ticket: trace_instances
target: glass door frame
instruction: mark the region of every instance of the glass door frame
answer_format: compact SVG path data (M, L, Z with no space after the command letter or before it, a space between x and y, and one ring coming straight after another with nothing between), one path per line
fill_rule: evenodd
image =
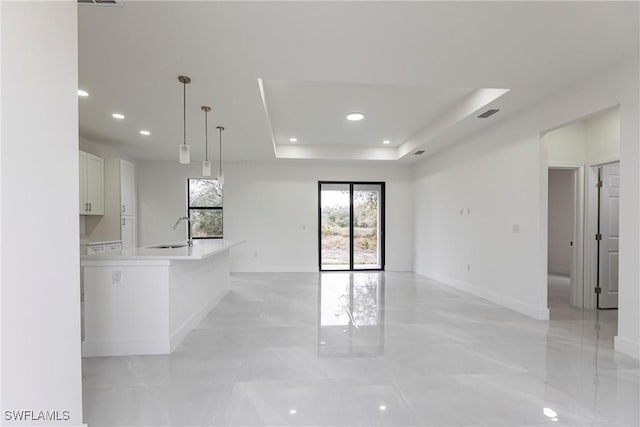
M323 272L340 271L385 271L385 182L377 181L318 181L318 253L319 271ZM349 270L339 269L323 269L322 258L322 197L321 199L322 187L325 184L349 185ZM378 225L380 238L378 243L379 247L380 264L379 268L354 269L354 244L355 240L354 231L354 186L359 185L380 185L380 200L378 205L380 221Z

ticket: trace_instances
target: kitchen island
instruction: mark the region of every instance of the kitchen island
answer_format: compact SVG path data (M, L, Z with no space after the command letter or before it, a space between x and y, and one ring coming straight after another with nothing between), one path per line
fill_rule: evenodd
M81 260L84 280L84 339L82 345L83 356L98 356L164 354L171 353L184 338L211 310L229 292L229 249L244 242L219 239L215 240L195 240L192 247L172 244L118 250L83 256Z

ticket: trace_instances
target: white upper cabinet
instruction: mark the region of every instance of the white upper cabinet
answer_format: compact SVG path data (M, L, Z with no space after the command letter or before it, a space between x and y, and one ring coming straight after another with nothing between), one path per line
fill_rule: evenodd
M79 202L80 215L104 215L105 206L104 191L104 159L94 155L80 151L79 154L79 189L80 193Z
M86 214L88 210L88 206L86 200L86 153L80 151L79 154L79 214Z
M120 180L121 202L121 215L135 215L135 189L134 166L133 164L123 160L120 160Z
M130 248L136 246L136 229L135 231L136 224L136 220L134 216L122 216L121 221L121 232L122 248Z
M135 164L118 158L106 158L104 162L104 215L99 218L93 218L89 219L91 231L90 240L97 241L121 240L123 249L136 245L136 213Z

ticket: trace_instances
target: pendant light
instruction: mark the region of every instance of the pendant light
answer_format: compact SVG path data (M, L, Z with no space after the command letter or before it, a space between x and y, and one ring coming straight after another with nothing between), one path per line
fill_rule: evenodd
M202 106L201 109L205 114L205 159L202 163L202 176L211 176L211 163L208 159L208 114L211 110L211 107L206 106Z
M220 126L217 127L217 128L219 132L219 147L220 151L219 156L219 171L217 177L218 183L221 185L225 184L224 183L224 175L222 169L222 133L225 129L224 127Z
M191 79L186 76L179 76L178 79L183 85L183 143L179 145L179 162L182 164L190 164L190 146L186 144L186 85L190 83Z

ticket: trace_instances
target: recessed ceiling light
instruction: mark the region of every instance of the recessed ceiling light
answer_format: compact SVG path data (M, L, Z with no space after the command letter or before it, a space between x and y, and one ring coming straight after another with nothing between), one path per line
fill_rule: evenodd
M119 113L114 113L113 112L112 117L116 119L120 119L120 120L125 118L125 116L123 114Z
M347 114L346 119L350 121L358 121L363 119L364 118L364 114L358 112L355 112Z
M77 92L78 96L83 97L88 97L89 95L90 94L86 91L80 89L79 88Z
M297 410L295 409L290 409L289 412L291 415L295 415L297 412Z
M390 140L385 140L381 142L383 143L382 144L388 145L389 143L390 145Z
M148 136L150 135L150 131L144 130L140 130L139 132L141 135Z
M387 408L386 405L380 405L379 408L380 411L386 411Z
M288 140L291 142L296 142L298 141L297 138L293 137Z

